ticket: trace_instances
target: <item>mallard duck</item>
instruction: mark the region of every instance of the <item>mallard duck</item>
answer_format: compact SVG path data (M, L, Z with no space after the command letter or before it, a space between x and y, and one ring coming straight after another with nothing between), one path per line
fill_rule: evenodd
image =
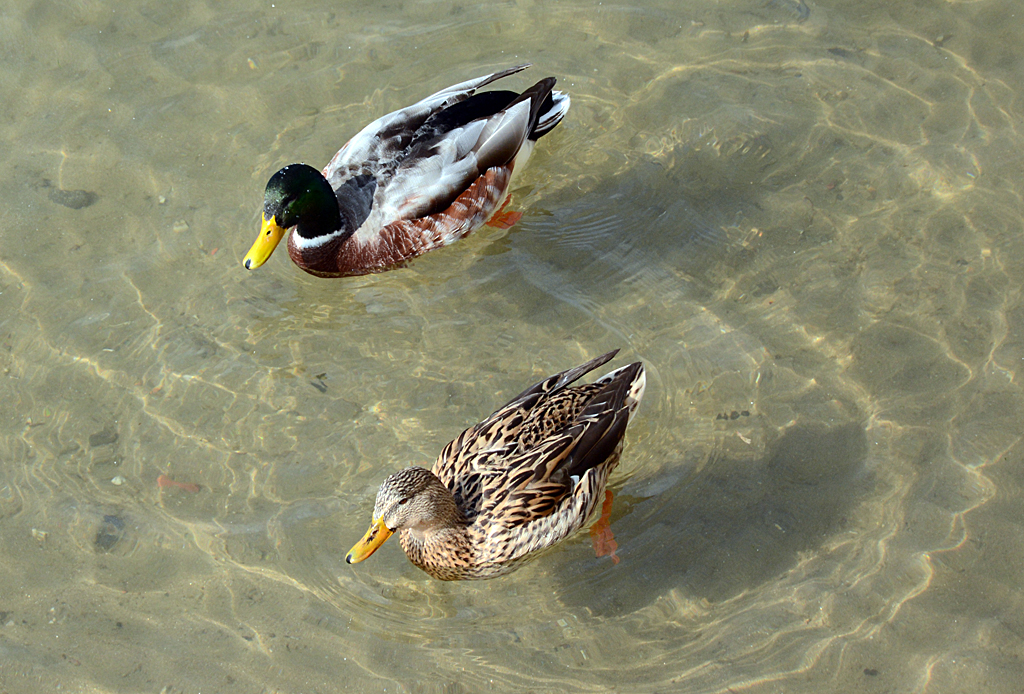
M446 580L491 578L512 570L525 556L554 544L582 527L605 498L606 478L618 462L625 430L646 389L643 363L636 362L610 372L593 383L569 387L571 383L612 359L617 350L549 377L524 391L478 424L466 430L444 448L431 470L411 466L387 477L377 494L369 530L345 557L349 564L365 560L395 532L400 531L401 546L412 563L436 578Z
M413 105L378 118L357 134L335 155L322 173L305 164L290 164L273 175L266 186L261 233L242 262L250 270L263 265L287 232L290 258L307 273L323 277L361 275L390 269L426 252L454 242L484 224L498 210L509 189L513 171L523 168L535 141L558 125L570 106L570 97L552 89L556 79L548 76L520 94L510 91L475 92L484 86L529 67L520 65L446 88Z

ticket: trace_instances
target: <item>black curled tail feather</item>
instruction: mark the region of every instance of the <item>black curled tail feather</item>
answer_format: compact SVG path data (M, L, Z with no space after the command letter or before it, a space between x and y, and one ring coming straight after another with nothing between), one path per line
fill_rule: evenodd
M510 104L508 108L522 101L530 100L531 104L530 123L530 131L528 138L534 141L554 128L565 114L571 102L568 96L553 89L556 82L556 77L546 77L524 91Z
M535 141L552 130L560 122L567 112L572 101L568 95L553 89L547 96L541 106L537 120L528 138Z

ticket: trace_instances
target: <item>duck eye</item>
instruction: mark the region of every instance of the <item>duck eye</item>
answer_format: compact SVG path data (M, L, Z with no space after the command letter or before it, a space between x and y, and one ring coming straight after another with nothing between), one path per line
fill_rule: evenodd
M398 501L398 505L404 505L408 502L409 498L403 498Z

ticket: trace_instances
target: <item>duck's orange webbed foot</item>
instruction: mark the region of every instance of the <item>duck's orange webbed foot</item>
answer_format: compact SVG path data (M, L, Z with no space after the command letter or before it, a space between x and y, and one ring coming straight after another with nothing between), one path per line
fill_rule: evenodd
M522 218L523 214L517 211L506 210L512 196L508 196L500 208L486 223L486 225L505 230L510 228Z
M612 505L613 495L610 490L606 490L605 499L602 506L601 516L598 520L590 529L590 533L596 557L610 556L614 564L618 564L620 560L615 553L618 547L610 527L610 514Z

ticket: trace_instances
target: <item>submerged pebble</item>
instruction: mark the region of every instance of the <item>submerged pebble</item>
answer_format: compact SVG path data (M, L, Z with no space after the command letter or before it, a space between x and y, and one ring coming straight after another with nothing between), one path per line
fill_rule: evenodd
M92 205L97 201L99 196L94 192L83 190L66 190L52 185L51 181L45 178L42 185L48 189L48 198L53 202L72 209L81 209Z
M95 433L89 436L89 444L91 448L112 444L118 440L118 433L111 429L105 429L105 430Z
M115 515L105 515L102 523L97 531L96 537L93 544L99 549L103 551L108 552L123 538L125 525L124 520Z

